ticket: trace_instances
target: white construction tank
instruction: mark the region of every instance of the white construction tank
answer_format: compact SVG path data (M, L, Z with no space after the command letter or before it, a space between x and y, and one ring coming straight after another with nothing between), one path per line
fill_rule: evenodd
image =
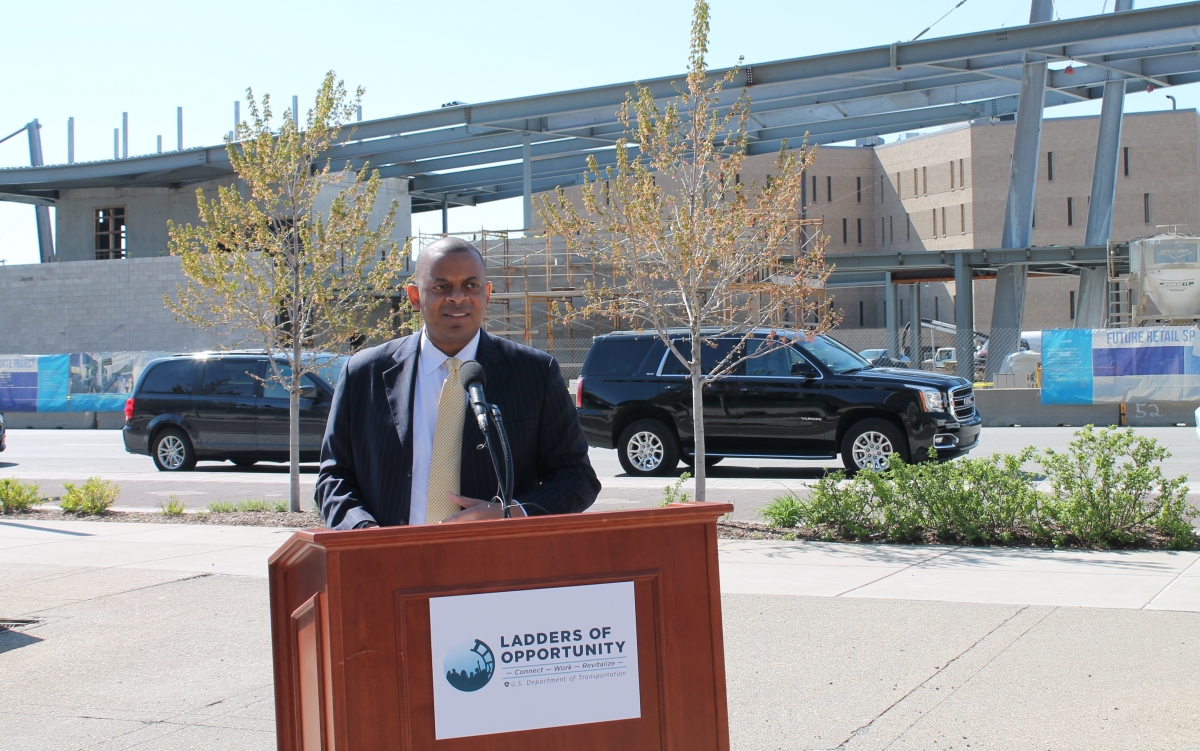
M1200 237L1176 234L1163 234L1130 242L1130 257L1131 271L1140 280L1143 294L1150 298L1164 317L1187 318L1200 317Z

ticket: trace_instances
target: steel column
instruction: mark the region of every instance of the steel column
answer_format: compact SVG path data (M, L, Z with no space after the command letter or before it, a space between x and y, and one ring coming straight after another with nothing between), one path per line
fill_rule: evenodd
M900 350L898 316L898 297L896 287L892 282L892 272L885 272L885 316L887 335L887 357L893 360L899 360Z
M1085 243L1089 245L1105 245L1111 236L1117 174L1119 162L1125 88L1125 74L1108 69L1104 89L1089 203ZM1107 271L1098 270L1081 270L1077 294L1074 324L1076 328L1093 328L1102 327L1107 316ZM1132 10L1134 0L1116 0L1113 13Z
M523 202L523 229L527 230L531 228L533 223L531 139L529 132L524 132L522 139L522 180Z
M38 205L35 208L36 225L39 248L40 262L45 263L53 261L55 256L53 236L48 206ZM43 155L40 134L40 122L34 118L26 127L29 144L31 167L38 167L43 166Z
M910 368L919 369L922 361L921 300L920 283L909 284L909 323L910 331L908 352L910 360Z
M448 197L443 196L441 209L442 221L442 234L448 234L448 208L449 206Z
M182 151L183 149L183 109L180 105L177 109L177 150Z
M973 283L972 274L966 254L958 253L955 257L955 311L957 375L974 382L974 328Z
M1044 56L1027 54L1023 68L1004 225L1001 240L1001 248L1029 248L1033 219L1046 81L1046 62ZM1028 269L1022 265L1011 265L1002 268L997 276L988 359L986 366L986 379L991 380L1005 356L1019 349L1023 302ZM1032 0L1030 24L1051 21L1053 16L1053 0Z

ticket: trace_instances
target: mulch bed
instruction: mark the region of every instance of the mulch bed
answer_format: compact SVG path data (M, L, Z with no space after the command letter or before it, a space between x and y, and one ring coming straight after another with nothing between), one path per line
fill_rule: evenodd
M108 511L100 515L77 515L53 509L37 509L29 511L0 515L0 521L86 521L170 524L204 524L301 528L324 527L324 522L316 512L302 512L298 513L265 511L211 513L207 512L187 513L169 516L158 512L142 512Z

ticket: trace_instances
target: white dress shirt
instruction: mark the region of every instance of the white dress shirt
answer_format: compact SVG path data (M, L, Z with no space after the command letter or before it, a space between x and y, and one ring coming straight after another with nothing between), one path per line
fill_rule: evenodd
M449 372L445 361L450 358L429 341L423 327L420 339L413 403L412 422L412 477L409 525L425 524L428 484L441 390ZM459 352L453 356L463 362L475 360L480 337L478 331L471 341Z

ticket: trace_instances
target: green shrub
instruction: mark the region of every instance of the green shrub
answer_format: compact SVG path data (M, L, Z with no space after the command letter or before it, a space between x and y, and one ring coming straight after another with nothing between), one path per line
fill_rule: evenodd
M801 526L805 519L803 503L793 494L788 494L776 498L760 511L764 517L773 527L790 528Z
M24 483L15 478L0 479L0 513L6 514L27 511L40 501L39 486L31 483Z
M1061 454L1051 450L1045 451L1042 462L1057 501L1050 510L1062 540L1100 547L1135 544L1144 540L1149 528L1164 536L1167 547L1184 548L1195 545L1196 534L1188 518L1197 511L1187 503L1187 475L1171 480L1165 477L1159 464L1171 454L1154 439L1137 435L1130 429L1095 428L1089 425L1076 432L1067 453Z
M98 477L91 477L80 486L70 483L64 483L65 493L59 505L64 512L86 515L96 515L103 514L115 501L119 494L119 486L109 481L105 481Z
M1000 454L951 462L907 464L895 455L884 472L861 470L850 480L841 472L830 473L816 483L807 502L791 494L776 498L761 511L771 525L785 528L806 527L820 531L826 538L906 542L922 540L964 544L1027 543L1098 547L1143 544L1151 540L1176 549L1197 547L1200 538L1188 519L1198 512L1186 502L1187 478L1165 479L1160 464L1170 454L1153 439L1138 436L1130 430L1099 430L1087 426L1076 433L1065 454L1048 450L1040 455L1032 446L1016 454ZM1051 487L1049 494L1038 489L1038 478L1024 469L1027 464L1041 463Z
M167 503L161 504L161 514L165 516L180 516L184 514L186 510L185 503L173 494L168 497Z
M681 490L684 483L693 476L690 473L685 471L680 476L676 482L671 485L665 486L663 492L663 500L657 505L664 507L674 503L686 503L689 497L687 493Z

